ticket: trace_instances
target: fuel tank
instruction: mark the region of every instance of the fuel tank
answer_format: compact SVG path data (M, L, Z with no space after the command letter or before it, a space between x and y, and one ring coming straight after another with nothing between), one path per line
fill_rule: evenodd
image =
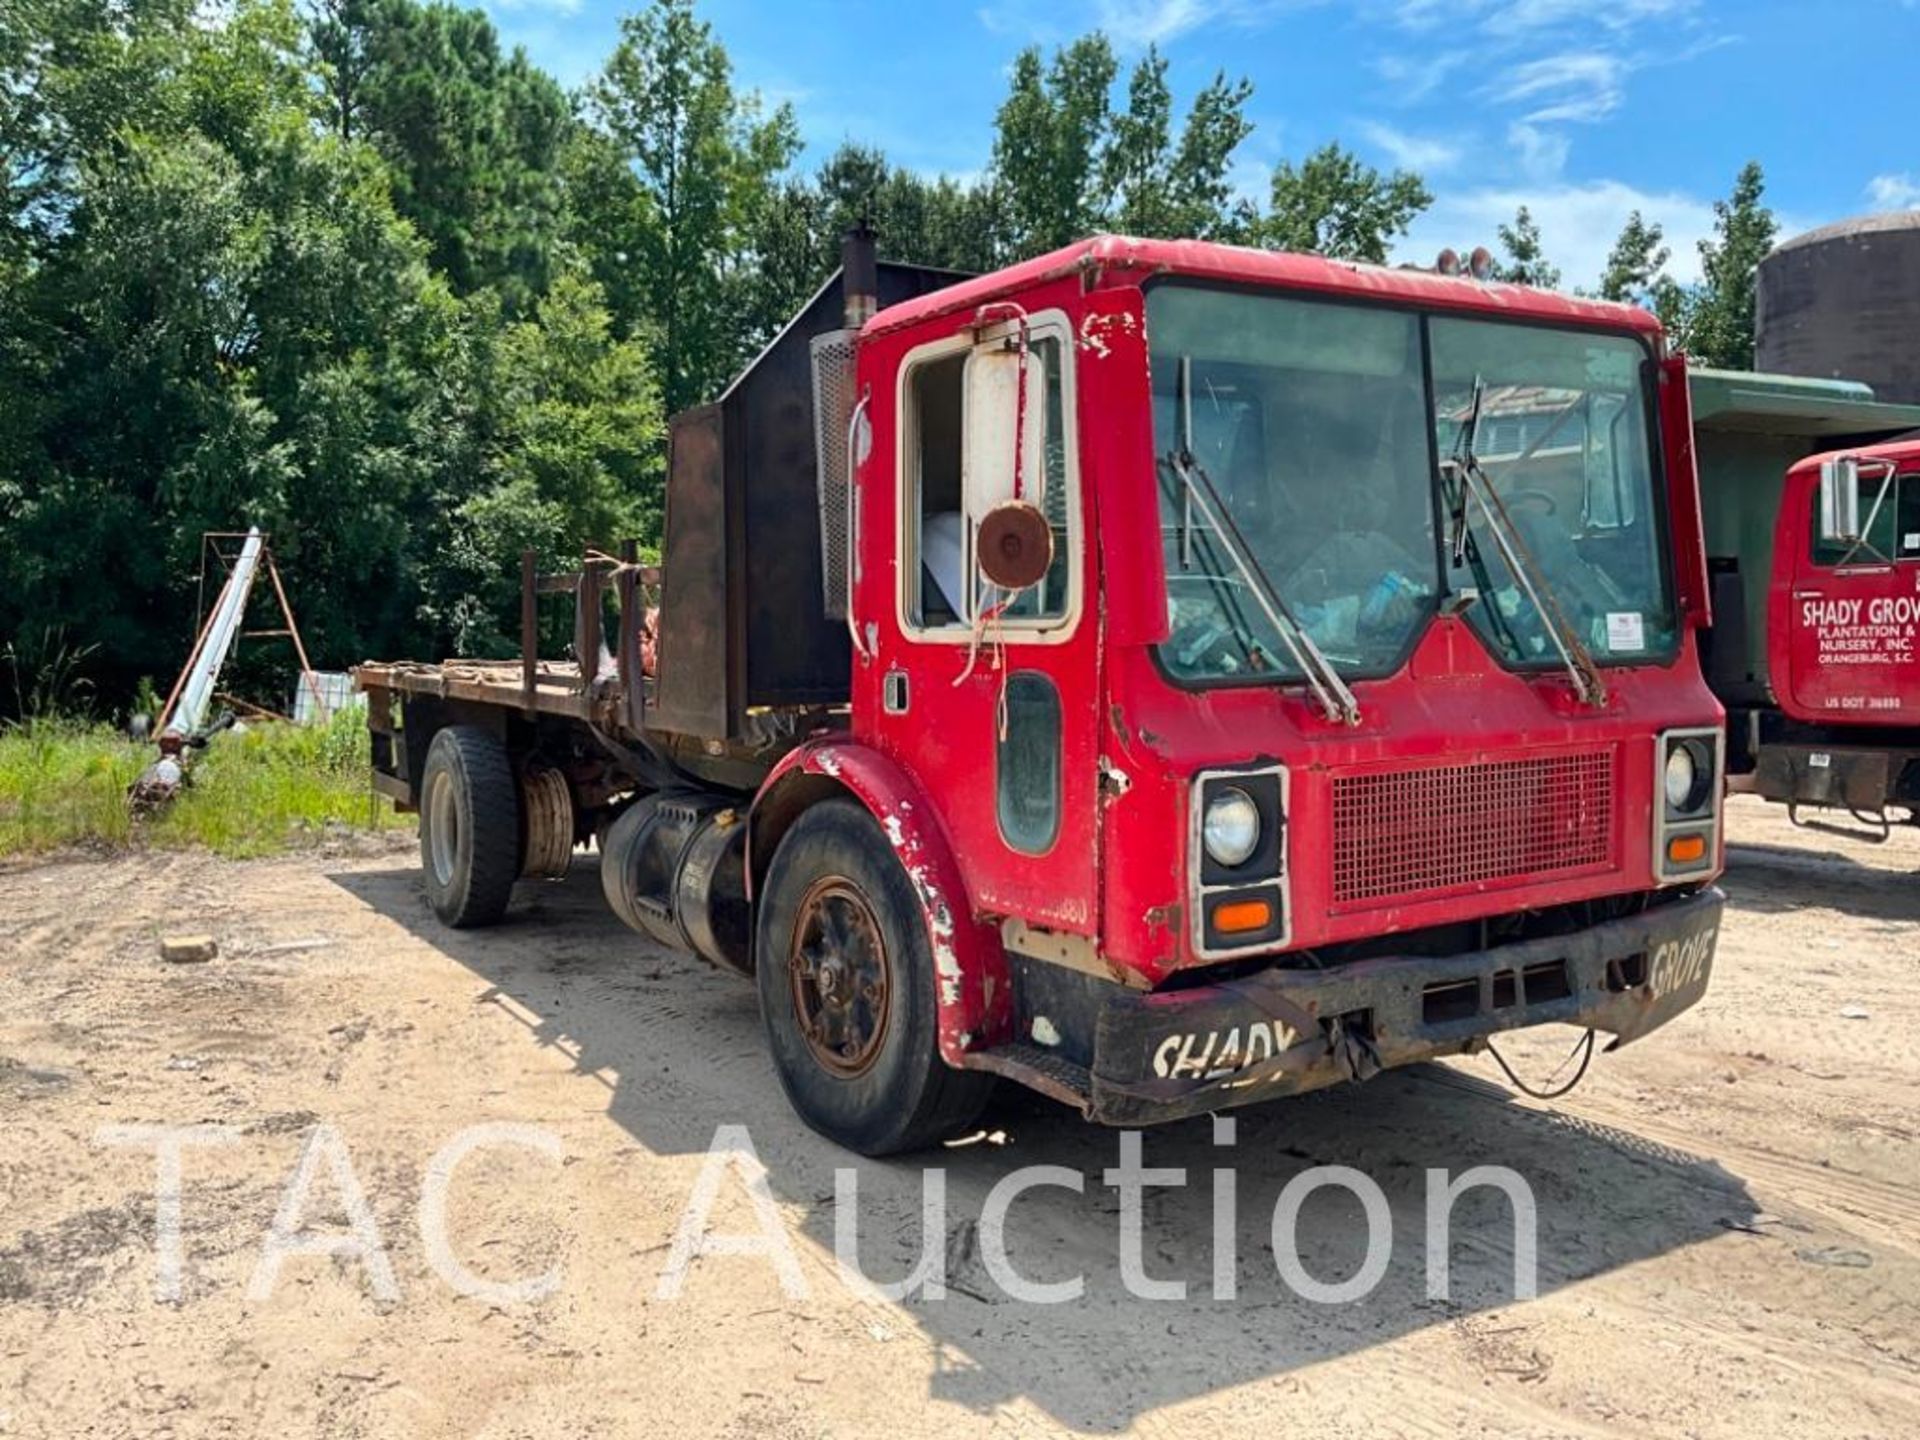
M745 809L729 798L712 794L660 792L644 796L625 809L608 829L602 841L601 879L609 905L624 923L664 945L690 950L716 965L745 975L752 972L751 919L745 888L744 852L747 829Z

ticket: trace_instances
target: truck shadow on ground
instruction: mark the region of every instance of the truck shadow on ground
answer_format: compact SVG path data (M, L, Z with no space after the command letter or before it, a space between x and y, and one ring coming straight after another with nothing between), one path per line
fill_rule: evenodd
M614 1077L608 1115L655 1154L704 1152L720 1125L746 1126L780 1202L805 1216L796 1242L818 1248L810 1276L833 1275L835 1169L856 1171L861 1265L877 1281L907 1275L920 1253L923 1180L929 1166L946 1170L949 1296L908 1299L893 1314L911 1318L937 1347L927 1379L929 1396L983 1413L1022 1397L1065 1426L1112 1432L1165 1405L1289 1373L1426 1327L1451 1326L1506 1384L1541 1378L1554 1357L1528 1341L1525 1308L1487 1319L1515 1302L1514 1223L1509 1203L1491 1188L1467 1191L1452 1213L1450 1297L1430 1296L1425 1221L1429 1170L1508 1166L1532 1187L1538 1214L1538 1289L1541 1294L1751 1225L1758 1211L1743 1183L1718 1165L1617 1130L1508 1103L1506 1092L1454 1067L1426 1067L1237 1113L1235 1144L1221 1147L1208 1117L1146 1132L1145 1164L1186 1170L1187 1185L1146 1190L1143 1257L1149 1276L1187 1282L1187 1299L1150 1301L1130 1293L1123 1279L1120 1205L1102 1172L1118 1163L1118 1137L1045 1100L1008 1088L988 1116L983 1138L922 1157L865 1161L808 1132L787 1107L764 1051L752 986L642 941L605 910L591 856L580 856L568 880L523 888L512 918L494 931L450 932L430 915L413 869L339 873L334 883L482 978L535 1043L562 1048L582 1072ZM1390 1206L1392 1251L1384 1276L1365 1297L1341 1305L1311 1302L1282 1283L1273 1248L1273 1204L1288 1180L1313 1166L1352 1166L1377 1183ZM979 1260L978 1219L993 1184L1023 1165L1060 1166L1082 1178L1082 1194L1053 1184L1024 1192L1006 1218L1007 1260L1036 1282L1085 1277L1080 1299L1052 1306L1015 1300L996 1288ZM1366 1255L1368 1224L1353 1194L1327 1188L1304 1205L1292 1248L1307 1273L1326 1284L1354 1276ZM1234 1297L1214 1298L1215 1170L1235 1172ZM697 1266L688 1285L725 1283Z
M1812 907L1844 909L1848 914L1885 922L1920 922L1920 873L1873 866L1836 849L1821 848L1816 836L1803 848L1746 842L1728 844L1727 869L1720 883L1735 907L1762 914L1779 914Z

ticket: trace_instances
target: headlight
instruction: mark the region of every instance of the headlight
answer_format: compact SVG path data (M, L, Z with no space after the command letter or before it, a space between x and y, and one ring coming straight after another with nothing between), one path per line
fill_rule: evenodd
M1668 752L1664 777L1665 798L1670 809L1677 814L1690 815L1704 808L1709 801L1716 778L1712 751L1698 741L1687 739L1674 742Z
M1683 743L1673 746L1669 751L1666 764L1664 783L1666 801L1671 809L1683 811L1689 808L1688 802L1692 799L1698 777L1696 764L1690 748Z
M1229 786L1219 790L1208 799L1203 819L1203 841L1208 854L1216 863L1231 869L1244 864L1258 847L1261 837L1261 824L1258 806L1244 790Z

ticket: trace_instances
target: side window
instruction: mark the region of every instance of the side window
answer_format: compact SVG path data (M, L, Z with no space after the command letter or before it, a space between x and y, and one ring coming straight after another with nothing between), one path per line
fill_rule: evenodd
M907 623L918 630L967 629L993 605L1001 624L1044 629L1067 616L1073 604L1076 522L1069 446L1071 426L1061 339L1045 333L1033 337L1028 358L1028 395L1037 412L1028 417L1027 439L1040 447L1040 463L1026 472L1037 477L1040 493L1026 495L1046 516L1053 534L1053 561L1042 582L1009 598L980 579L972 555L973 528L997 497L967 494L967 349L951 350L912 365L904 388L906 497L902 572Z
M1820 538L1820 494L1816 486L1812 495L1812 559L1814 564L1825 566L1884 564L1896 557L1896 540L1904 538L1896 529L1897 512L1901 510L1895 478L1889 475L1862 479L1859 500L1864 539L1856 543L1843 543ZM1897 553L1920 555L1920 544L1910 550L1902 550ZM1905 488L1915 488L1910 482Z
M962 474L962 401L966 351L960 351L919 364L909 373L906 390L908 408L909 542L902 568L907 571L908 616L916 627L935 628L962 622L966 614Z
M997 815L1001 833L1011 848L1031 854L1041 854L1052 848L1058 834L1061 810L1061 706L1058 692L1049 676L1036 672L1018 672L1008 677L1005 693L1006 716L997 749L996 780Z
M1901 475L1898 482L1897 541L1896 558L1903 560L1920 559L1920 472Z

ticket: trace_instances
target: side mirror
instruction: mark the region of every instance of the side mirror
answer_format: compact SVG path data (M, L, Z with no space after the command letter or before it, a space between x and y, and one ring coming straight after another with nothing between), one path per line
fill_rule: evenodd
M1023 500L1008 500L994 506L980 521L976 538L976 560L981 573L991 584L1009 592L1023 590L1040 582L1046 575L1053 559L1053 539L1050 525L1039 508Z
M1821 462L1820 474L1820 539L1830 543L1853 544L1862 539L1859 515L1859 491L1860 465L1857 457L1845 456Z

